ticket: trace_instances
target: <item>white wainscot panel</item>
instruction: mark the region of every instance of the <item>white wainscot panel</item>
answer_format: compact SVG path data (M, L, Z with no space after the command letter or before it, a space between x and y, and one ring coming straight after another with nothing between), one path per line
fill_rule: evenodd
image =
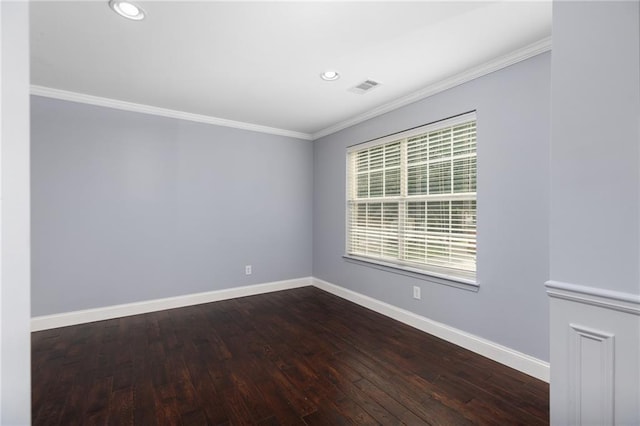
M640 295L626 294L572 284L549 281L546 286L550 299L551 328L550 363L551 370L550 411L552 425L606 426L610 425L621 426L640 425Z
M570 366L569 389L571 406L570 413L570 424L582 424L595 422L602 425L614 424L613 402L614 374L613 368L614 346L614 335L609 333L595 330L571 323L570 345L569 352Z

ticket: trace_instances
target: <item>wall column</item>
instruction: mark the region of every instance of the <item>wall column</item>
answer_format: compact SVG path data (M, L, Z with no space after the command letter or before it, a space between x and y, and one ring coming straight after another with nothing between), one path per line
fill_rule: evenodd
M26 1L0 1L0 227L0 425L30 425L31 402L30 397L30 227L29 126L29 5Z
M550 279L547 283L550 305L551 421L555 425L619 425L640 424L640 98L640 5L638 1L567 2L555 0L553 11L551 177L550 202Z

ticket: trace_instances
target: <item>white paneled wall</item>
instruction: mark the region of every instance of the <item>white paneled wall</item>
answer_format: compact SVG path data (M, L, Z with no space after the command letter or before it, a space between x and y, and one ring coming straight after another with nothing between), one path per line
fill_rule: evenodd
M640 322L640 296L550 281L547 286L551 304L551 398L553 402L551 409L552 425L640 425Z

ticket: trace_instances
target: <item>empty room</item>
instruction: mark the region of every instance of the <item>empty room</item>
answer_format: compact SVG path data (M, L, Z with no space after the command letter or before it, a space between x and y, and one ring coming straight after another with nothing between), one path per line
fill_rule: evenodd
M243 425L392 425L640 425L640 0L625 1L353 2L327 1L257 2L97 0L93 1L0 1L0 286L0 425Z

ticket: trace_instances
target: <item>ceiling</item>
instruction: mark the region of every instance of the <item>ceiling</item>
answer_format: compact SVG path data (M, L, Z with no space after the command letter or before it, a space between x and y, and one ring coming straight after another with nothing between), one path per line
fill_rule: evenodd
M138 1L148 16L142 21L127 20L114 13L105 1L32 1L31 6L31 83L42 92L47 88L104 98L258 126L311 139L324 135L416 99L416 94L425 96L444 83L459 81L455 76L470 75L469 70L491 70L488 64L503 66L522 56L521 52L537 52L529 46L550 46L551 24L551 3L546 1L472 2L226 2ZM349 90L366 79L372 79L382 84L363 95ZM341 78L331 82L323 81L318 75L328 69L339 71Z

